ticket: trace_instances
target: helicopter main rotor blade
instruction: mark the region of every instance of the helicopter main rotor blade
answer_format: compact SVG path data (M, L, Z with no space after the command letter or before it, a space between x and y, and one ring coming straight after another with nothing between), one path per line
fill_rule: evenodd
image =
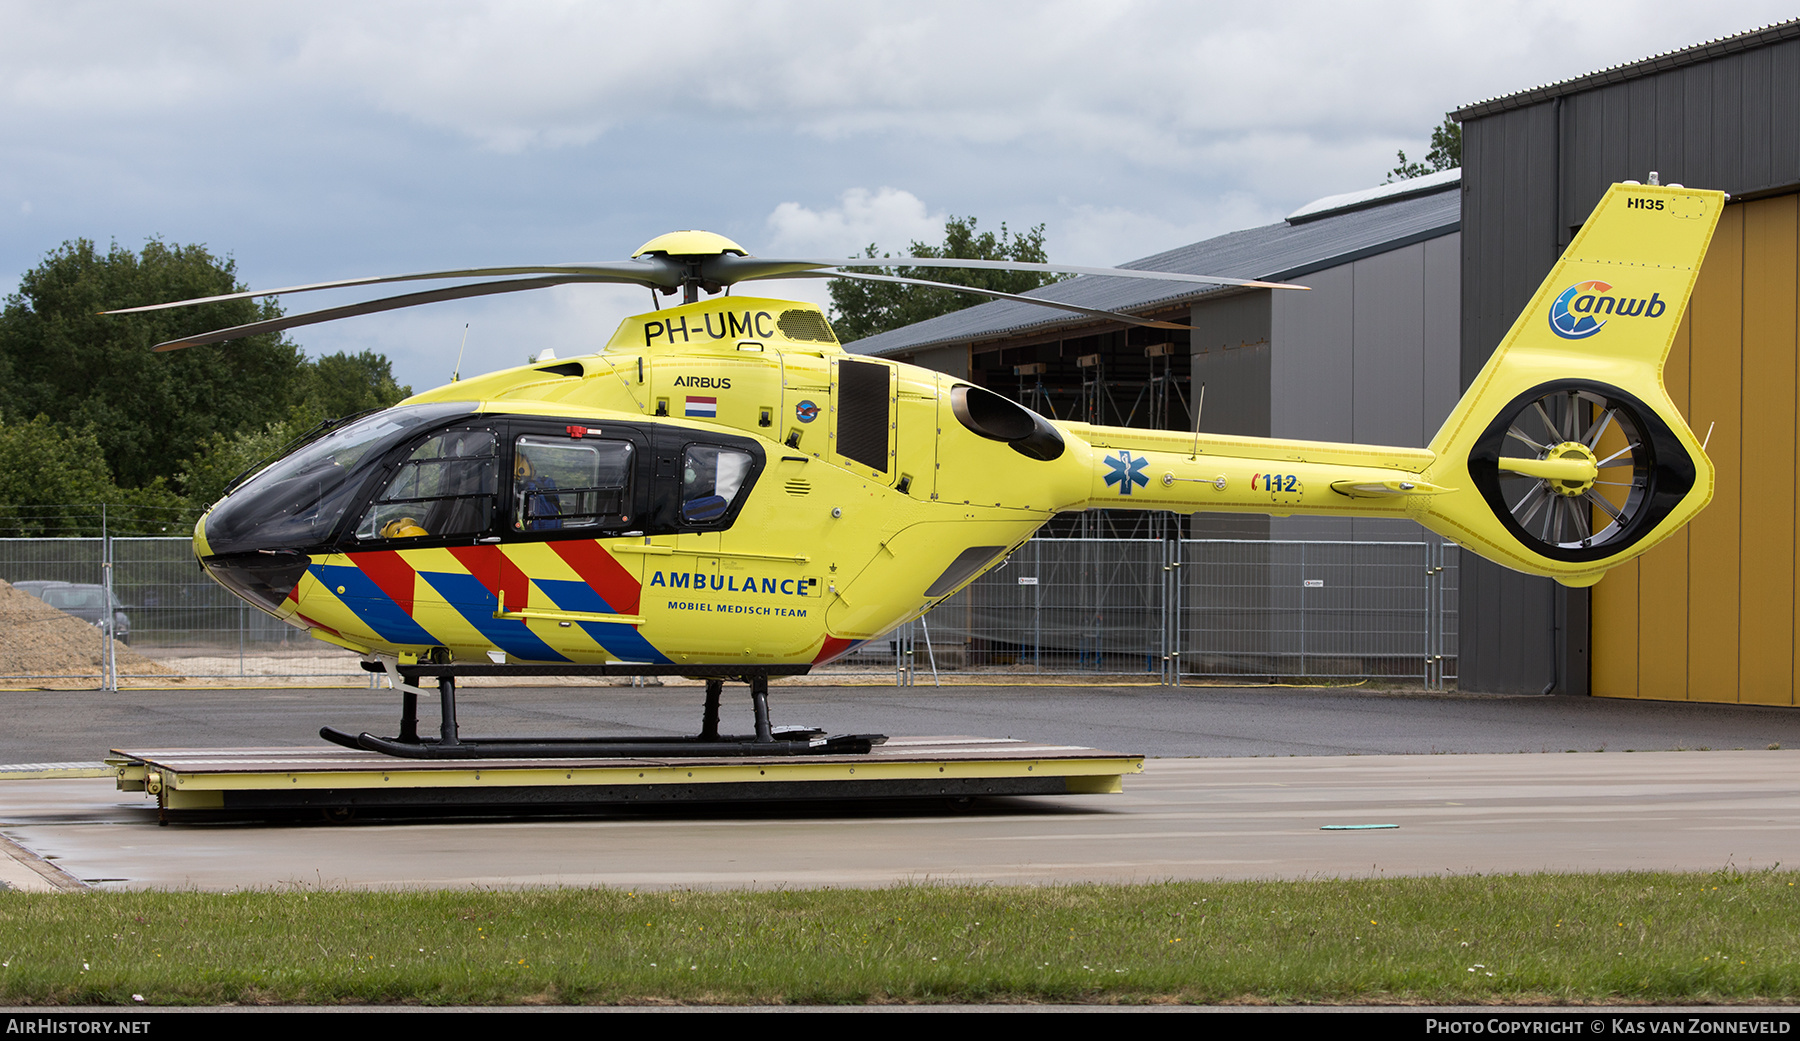
M152 350L162 352L225 341L266 332L273 332L355 316L443 301L543 288L577 282L609 282L615 279L564 276L528 279L514 279L452 287L380 299L265 320L199 334L157 344Z
M548 265L474 268L348 279L267 290L249 291L103 311L107 315L129 314L210 303L248 299L322 290L424 280L525 275L558 275L579 276L571 280L635 284L651 288L673 289L681 284L683 268L657 255L641 260L589 262Z
M842 278L940 288L977 295L1021 302L1089 315L1144 327L1190 331L1191 326L1143 318L1118 312L1080 306L1053 300L954 284L891 276L835 271L790 274L786 277Z
M721 282L787 276L806 269L801 265L838 269L924 267L1009 271L1031 271L1142 279L1259 288L1307 290L1311 287L1294 284L1150 270L947 258L851 258L834 260L757 258L724 255L706 260L702 270L711 276L714 271L725 277L712 279Z
M673 290L695 275L690 264L697 260L700 280L722 286L751 280L806 276L815 272L853 267L887 268L902 267L1034 271L1262 288L1307 289L1298 285L1171 272L1018 262L928 258L791 259L747 257L728 253L691 259L657 254L631 260L468 268L338 280L264 290L247 291L102 311L108 315L131 314L204 304L327 290L414 281L509 276L572 276L570 280L635 284L654 289Z

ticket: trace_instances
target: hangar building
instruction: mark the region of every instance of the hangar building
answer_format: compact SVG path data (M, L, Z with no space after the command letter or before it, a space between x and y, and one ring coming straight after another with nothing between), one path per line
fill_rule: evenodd
M1303 282L1311 292L1083 277L1035 290L1032 295L1174 320L1189 330L1150 329L1008 301L984 304L849 344L850 350L919 364L965 378L1059 418L1113 425L1190 430L1232 434L1425 446L1458 398L1460 207L1457 174L1449 172L1313 202L1275 225L1236 232L1133 262L1125 267ZM1035 544L1018 562L1033 595L1008 596L997 573L932 620L939 642L967 650L971 662L1005 665L1009 657L1041 664L1044 655L1083 669L1160 666L1165 682L1224 676L1420 676L1433 685L1454 674L1453 594L1440 540L1409 521L1089 511L1055 519L1046 533L1099 537L1087 546ZM1157 551L1141 544L1144 536L1168 541ZM1177 555L1151 562L1145 552Z
M1191 322L1191 334L1144 331L1006 302L982 305L851 344L849 349L948 371L1067 419L1192 430L1198 387L1207 385L1201 428L1226 433L1423 446L1610 184L1634 178L1725 190L1732 195L1670 358L1665 380L1719 470L1713 502L1688 529L1583 591L1465 557L1458 595L1462 689L1795 705L1800 633L1800 424L1800 19L1470 105L1452 114L1464 126L1463 170L1312 203L1279 224L1238 232L1121 266L1306 282L1310 294L1229 289L1173 293L1161 285L1084 277L1034 292L1096 307ZM1265 519L1198 515L1187 523L1193 537L1397 539L1426 537L1408 524L1311 518Z
M1656 699L1795 704L1797 631L1796 416L1800 322L1800 21L1790 21L1466 107L1452 114L1463 126L1461 372L1471 379L1611 182L1649 178L1731 193L1665 373L1670 394L1707 445L1718 474L1712 502L1688 528L1587 590L1572 590L1466 558L1461 577L1460 679L1467 690L1536 691L1552 680L1562 692Z
M1008 301L984 304L854 342L847 349L942 370L1014 398L1057 418L1104 424L1192 430L1197 408L1202 429L1215 433L1425 446L1458 396L1460 213L1457 173L1451 171L1313 202L1278 224L1237 232L1127 263L1123 267L1304 283L1312 292L1215 287L1085 276L1029 293L1093 307L1190 323L1191 334L1140 328ZM1426 534L1411 522L1367 519L1273 518L1199 514L1189 521L1193 537L1414 539ZM1109 520L1116 530L1142 515L1122 514Z

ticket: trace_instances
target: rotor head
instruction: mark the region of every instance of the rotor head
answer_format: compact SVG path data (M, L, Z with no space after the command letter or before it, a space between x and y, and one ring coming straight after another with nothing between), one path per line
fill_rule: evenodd
M658 255L681 258L716 256L730 254L747 257L747 251L737 243L721 235L699 230L687 230L663 234L647 242L631 255L634 259L649 255Z

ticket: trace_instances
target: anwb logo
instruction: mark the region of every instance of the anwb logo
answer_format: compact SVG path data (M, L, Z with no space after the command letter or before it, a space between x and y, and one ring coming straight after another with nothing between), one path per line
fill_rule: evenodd
M1656 292L1648 299L1610 296L1613 285L1594 279L1571 286L1558 295L1550 310L1549 323L1553 332L1564 339L1584 339L1598 333L1607 323L1607 316L1659 318L1666 312L1666 304Z

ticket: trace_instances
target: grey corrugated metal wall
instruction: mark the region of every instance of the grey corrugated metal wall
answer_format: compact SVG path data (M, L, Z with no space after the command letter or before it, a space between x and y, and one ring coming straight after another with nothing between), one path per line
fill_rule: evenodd
M1312 292L1276 294L1272 314L1271 434L1277 437L1418 447L1426 445L1458 399L1459 385L1455 364L1460 308L1459 235L1455 232L1305 276ZM1410 521L1292 516L1271 521L1272 538L1423 540L1431 536Z
M1800 26L1791 25L1517 97L1473 105L1455 114L1463 122L1462 381L1470 382L1609 184L1659 171L1663 182L1726 190L1737 196L1793 189L1800 176ZM1588 688L1588 595L1471 558L1464 562L1460 591L1460 684L1467 690L1534 693L1554 678L1559 692L1585 694Z
M1214 433L1424 447L1460 395L1456 364L1460 306L1459 237L1455 231L1303 276L1311 292L1256 292L1204 301L1192 307L1192 369L1195 391L1205 382L1208 390L1201 428ZM1433 538L1416 524L1397 520L1200 514L1193 517L1193 532L1204 537L1407 541Z
M1197 397L1203 384L1212 392L1201 415L1201 428L1208 432L1231 436L1270 437L1270 381L1271 377L1270 290L1257 290L1199 303L1191 307L1191 394Z
M1274 436L1419 447L1427 443L1457 400L1459 385L1453 362L1460 306L1459 235L1453 233L1306 276L1311 292L1279 294L1274 301L1271 338L1274 345Z

